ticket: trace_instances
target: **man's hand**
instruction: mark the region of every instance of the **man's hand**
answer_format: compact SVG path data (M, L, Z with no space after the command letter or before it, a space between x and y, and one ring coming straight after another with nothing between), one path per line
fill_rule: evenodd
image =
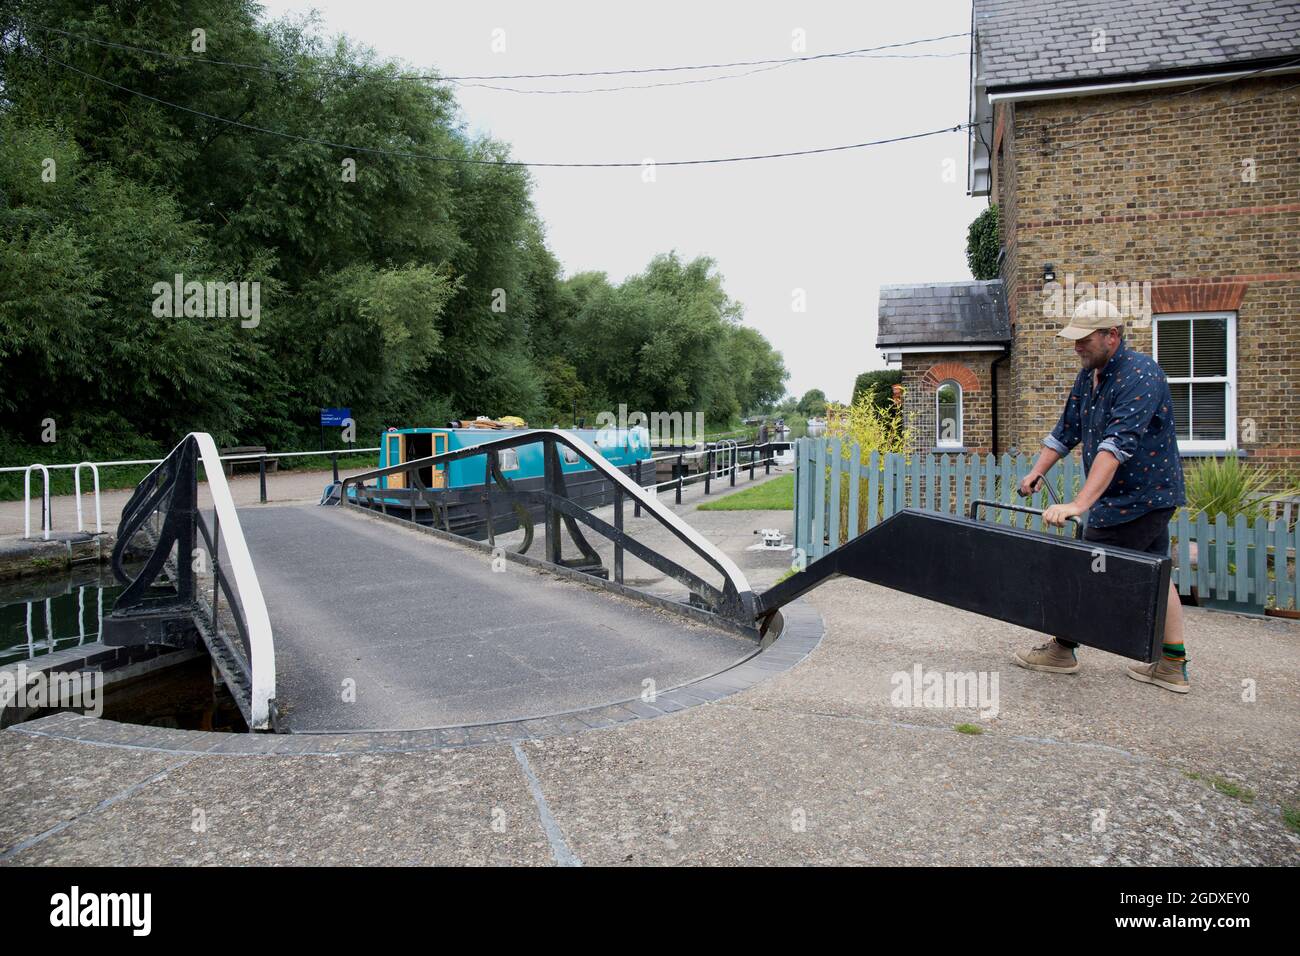
M1030 471L1021 481L1018 487L1019 494L1024 497L1029 497L1036 489L1044 476L1035 471Z
M1069 519L1079 517L1086 509L1071 500L1071 502L1051 505L1043 512L1043 519L1045 523L1057 527L1064 526Z

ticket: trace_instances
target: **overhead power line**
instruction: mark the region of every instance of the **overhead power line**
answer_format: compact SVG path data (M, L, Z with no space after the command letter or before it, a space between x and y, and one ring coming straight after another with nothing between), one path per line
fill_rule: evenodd
M38 54L45 60L93 81L160 105L234 127L290 140L358 153L468 165L550 168L627 168L644 166L647 161L603 162L534 162L464 158L341 143L258 126L171 102L108 80L44 54ZM652 161L655 167L668 167L724 164L796 157L846 151L923 138L967 129L970 124L962 123L951 127L844 145L779 152L703 159Z
M523 74L442 75L438 74L397 74L393 78L401 80L436 81L463 83L482 81L538 79L559 79L689 71L732 69L750 67L775 66L829 59L864 56L882 51L969 36L969 31L836 52L793 57L702 64L605 70ZM118 50L180 61L274 73L299 72L354 78L366 75L356 70L340 70L323 67L306 67L232 61L212 57L177 53L115 42L52 27L32 25L34 29ZM968 55L964 52L943 55Z

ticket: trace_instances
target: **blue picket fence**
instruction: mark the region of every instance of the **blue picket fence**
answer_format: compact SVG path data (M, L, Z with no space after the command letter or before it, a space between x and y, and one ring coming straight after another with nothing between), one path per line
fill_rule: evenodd
M811 562L905 508L967 515L971 500L982 500L1042 509L1052 503L1044 489L1026 500L1015 490L1032 465L1029 456L954 454L904 456L873 451L864 459L858 446L835 439L802 438L795 442L795 544ZM1173 581L1183 595L1195 588L1199 601L1248 609L1297 607L1296 555L1300 543L1300 525L1290 526L1284 521L1259 521L1249 527L1244 516L1199 515L1193 520L1181 511L1170 525L1171 547L1175 561ZM1047 476L1061 501L1071 501L1085 479L1081 465L1072 455L1057 463ZM1050 534L1073 534L1072 528L1058 529L1044 525L1040 516L995 509L980 509L979 519Z

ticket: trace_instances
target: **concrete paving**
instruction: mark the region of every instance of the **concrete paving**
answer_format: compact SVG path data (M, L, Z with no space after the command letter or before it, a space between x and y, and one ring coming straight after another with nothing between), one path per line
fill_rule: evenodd
M803 663L738 694L662 717L540 740L398 753L238 756L220 754L221 735L194 735L201 752L81 743L39 735L39 724L0 732L0 862L7 864L265 863L668 864L944 864L1295 865L1300 859L1300 836L1284 823L1283 811L1300 805L1300 627L1188 608L1186 629L1194 692L1182 698L1124 677L1125 660L1083 649L1081 674L1057 678L1011 666L1011 653L1040 635L859 582L840 580L818 589L807 598L825 621L825 639ZM775 556L735 550L754 541L750 529L789 522L789 512L694 512L684 503L688 518L749 561L760 584L785 570ZM920 670L985 676L985 707L928 706L904 678ZM979 736L956 732L958 723L980 728Z

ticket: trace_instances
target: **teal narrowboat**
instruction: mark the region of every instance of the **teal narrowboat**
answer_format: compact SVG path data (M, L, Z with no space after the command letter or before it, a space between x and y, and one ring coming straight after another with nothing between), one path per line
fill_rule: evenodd
M473 455L455 461L423 467L416 472L423 494L405 474L392 474L376 479L384 493L379 500L395 516L409 517L420 524L441 527L451 532L480 540L488 538L483 491L486 479L487 455ZM475 446L490 440L526 434L534 429L394 427L381 434L378 469ZM638 428L574 429L564 430L599 451L608 461L644 485L656 481L648 429ZM561 445L559 450L567 497L588 509L613 502L613 485L573 450ZM544 471L542 441L498 451L501 476L517 491L543 490ZM494 533L504 533L518 526L518 517L513 504L503 498L489 501ZM529 506L535 522L542 519L542 505ZM327 489L326 498L337 495L337 487ZM349 498L355 498L355 490L349 487Z

